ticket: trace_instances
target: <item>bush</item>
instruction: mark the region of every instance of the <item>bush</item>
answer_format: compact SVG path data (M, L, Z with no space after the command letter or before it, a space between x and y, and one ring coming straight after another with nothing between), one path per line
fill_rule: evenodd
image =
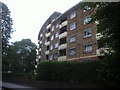
M42 62L39 64L37 72L38 72L37 77L38 80L56 81L74 82L91 82L95 83L98 82L98 79L96 70L99 66L99 61L83 62L69 62L63 61L65 62L49 61L45 61L47 62Z

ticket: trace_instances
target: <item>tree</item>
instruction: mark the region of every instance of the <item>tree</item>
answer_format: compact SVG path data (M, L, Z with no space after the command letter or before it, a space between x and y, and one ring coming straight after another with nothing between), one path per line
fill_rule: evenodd
M104 60L102 62L102 68L100 69L99 70L101 78L104 82L106 82L112 85L115 84L113 85L118 85L120 82L120 59L119 61L120 55L120 33L119 29L120 25L119 24L120 20L119 16L120 12L120 2L94 2L90 3L86 2L87 3L83 3L81 7L82 8L86 6L88 6L92 8L91 13L94 14L90 17L92 17L92 21L90 23L97 21L99 22L97 26L97 32L102 34L104 36L98 41L98 45L101 44L102 44L103 47L105 47L109 48L109 53L104 56Z
M9 43L9 39L11 38L11 33L14 31L12 27L13 24L12 19L10 16L10 12L11 13L8 8L4 3L1 3L2 7L2 16L1 20L2 26L1 25L2 34L1 39L2 37L2 53L3 51L5 55L5 53L6 49Z
M14 42L13 44L9 46L9 49L7 49L7 54L5 58L6 61L9 62L8 67L7 65L7 69L14 70L12 71L19 72L27 72L25 73L33 72L35 66L36 60L35 62L36 58L36 45L33 43L32 43L30 39L23 39L20 41ZM3 68L4 70L4 67Z

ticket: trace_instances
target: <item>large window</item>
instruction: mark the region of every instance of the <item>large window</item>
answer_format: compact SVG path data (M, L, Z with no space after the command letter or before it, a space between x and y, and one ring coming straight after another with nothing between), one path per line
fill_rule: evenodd
M91 18L89 14L88 16L84 17L84 23L83 21L84 25L85 25L89 23L92 19Z
M76 27L76 22L74 22L70 24L70 30L74 30Z
M70 19L74 18L75 16L76 18L76 12L74 10L70 15Z
M59 42L55 43L55 48L58 48L58 43Z
M70 49L70 53L68 54L72 55L75 55L75 47L71 48Z
M84 52L87 53L92 52L92 44L91 43L89 44L85 44L84 47Z
M84 33L84 38L91 37L92 35L92 29L87 29L89 30L85 30Z
M51 36L51 42L54 38L54 35Z
M49 60L52 60L53 59L53 55L50 55Z
M53 45L51 45L50 48L51 51L53 49Z
M58 53L54 53L54 59L57 59L58 57Z
M72 35L71 37L70 35L69 41L71 42L75 42L76 40L76 35Z
M59 32L56 32L55 37L56 39L59 35Z
M62 49L64 50L60 50L59 53L60 56L66 56L66 49Z
M53 25L51 31L54 31L54 27Z

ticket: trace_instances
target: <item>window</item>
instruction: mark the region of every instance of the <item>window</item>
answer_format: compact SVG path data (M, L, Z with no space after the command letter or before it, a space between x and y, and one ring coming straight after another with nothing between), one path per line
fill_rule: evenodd
M54 31L54 27L53 25L51 31Z
M75 16L76 18L76 12L74 10L70 15L70 19L74 18Z
M66 56L66 49L62 49L64 50L60 50L59 53L60 56Z
M91 37L92 35L92 31L93 30L89 29L85 31L84 32L84 38Z
M46 60L49 60L49 55L46 55Z
M76 28L76 23L74 21L71 25L70 23L70 30L72 30Z
M75 55L75 47L71 48L70 49L70 55Z
M58 57L58 53L55 53L54 55L54 59L57 59Z
M84 25L88 24L91 20L90 14L89 16L84 17Z
M92 7L86 6L85 5L83 12L89 11L91 8Z
M59 32L56 32L55 37L56 39L59 35Z
M53 55L50 55L49 59L52 60L53 59Z
M87 53L92 52L92 44L85 44L84 47L84 52Z
M69 42L75 42L76 40L76 35L72 35L69 40L71 41Z
M54 35L51 36L51 42L54 38Z
M56 28L60 27L59 26L58 22L56 25Z
M58 48L58 43L59 42L55 43L55 48Z
M53 45L51 45L50 48L51 51L53 49Z

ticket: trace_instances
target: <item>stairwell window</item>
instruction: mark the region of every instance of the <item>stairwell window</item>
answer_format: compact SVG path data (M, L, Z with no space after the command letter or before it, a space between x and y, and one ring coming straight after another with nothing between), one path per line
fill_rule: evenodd
M89 30L85 30L84 33L84 38L87 38L92 36L92 29L87 29Z
M76 22L74 22L70 24L70 30L74 30L76 27Z
M70 19L74 19L72 18L76 17L76 12L74 10L70 15Z

